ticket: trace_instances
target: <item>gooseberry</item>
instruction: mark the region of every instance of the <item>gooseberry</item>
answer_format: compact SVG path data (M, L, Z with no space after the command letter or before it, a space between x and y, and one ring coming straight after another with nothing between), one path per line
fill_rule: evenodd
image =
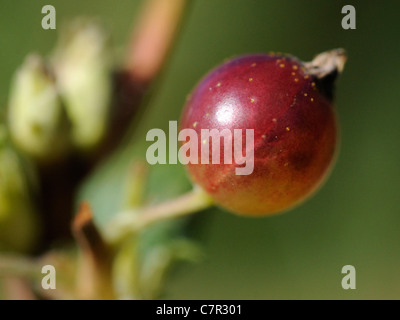
M332 100L333 84L338 73L342 71L346 58L342 48L319 54L312 62L304 63L292 56L284 54L256 54L237 57L217 67L202 79L188 98L181 117L180 129L190 128L196 131L198 138L199 158L201 153L201 145L209 141L201 141L201 129L229 130L240 129L254 129L254 169L250 175L237 175L234 169L241 165L235 162L215 164L211 163L211 153L209 164L201 163L188 163L187 168L192 180L209 194L219 206L239 214L260 216L282 212L297 205L312 195L326 178L333 165L338 145L338 129L337 120ZM220 151L224 152L224 140L221 138ZM244 154L246 146L242 146Z

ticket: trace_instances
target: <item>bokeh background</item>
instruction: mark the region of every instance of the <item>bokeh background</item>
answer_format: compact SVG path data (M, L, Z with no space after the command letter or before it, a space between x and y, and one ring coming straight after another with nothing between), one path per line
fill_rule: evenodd
M349 58L344 72L337 84L336 104L341 126L341 150L335 169L324 187L310 200L298 208L282 215L260 219L242 218L218 209L207 210L196 217L195 235L204 247L205 258L201 263L180 265L168 279L163 298L171 299L400 299L400 127L399 84L400 66L398 33L400 29L400 1L358 1L198 0L193 2L174 50L151 98L145 116L137 125L136 132L121 151L101 167L82 187L80 197L91 201L100 223L117 208L121 198L121 181L131 157L146 152L145 132L153 127L167 128L168 120L177 120L187 94L205 73L228 57L243 53L277 51L290 53L304 60L310 60L315 54L332 48L343 47L348 51ZM26 0L15 2L0 0L0 106L6 106L11 76L28 52L49 53L56 40L57 31L41 29L41 7L50 3L57 9L57 28L70 19L84 15L100 17L112 31L117 56L122 56L140 1L121 0L117 1L34 1ZM167 197L169 193L184 191L190 185L180 165L155 170L147 187ZM341 286L341 267L352 264L357 270L357 289L344 291ZM356 8L357 30L343 30L341 7L350 3Z

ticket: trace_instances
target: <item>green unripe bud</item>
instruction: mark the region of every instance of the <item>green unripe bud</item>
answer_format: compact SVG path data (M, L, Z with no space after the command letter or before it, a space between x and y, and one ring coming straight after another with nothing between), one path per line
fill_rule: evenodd
M34 176L33 169L28 162L18 155L14 149L3 140L0 143L0 235L0 250L8 250L24 252L28 251L34 247L38 237L38 221L32 199L32 192Z
M106 132L108 120L112 86L111 85L111 66L109 38L101 27L92 21L79 20L64 30L52 58L53 66L56 74L57 84L63 98L68 116L72 124L72 143L81 150L89 150L96 146L102 139Z
M68 150L68 121L64 112L60 98L53 78L41 57L37 55L31 55L26 58L24 63L16 73L12 82L9 102L8 115L9 126L11 138L19 149L25 153L37 159L47 161L57 158Z

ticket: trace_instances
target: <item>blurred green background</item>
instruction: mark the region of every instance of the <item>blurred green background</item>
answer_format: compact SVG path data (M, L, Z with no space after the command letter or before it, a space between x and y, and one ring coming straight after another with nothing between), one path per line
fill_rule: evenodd
M348 52L349 58L344 72L337 85L336 103L341 127L341 150L336 167L326 185L310 200L295 210L275 217L256 219L243 218L215 209L204 212L198 237L204 243L206 258L202 263L181 265L169 278L164 297L170 299L370 299L374 298L399 299L400 295L400 129L399 84L400 66L398 33L400 29L400 2L388 1L363 1L201 0L193 1L182 32L155 95L151 100L147 114L137 129L142 133L153 127L166 127L169 120L177 120L187 94L203 75L226 58L243 53L277 51L290 53L307 62L318 52L343 46ZM55 42L57 31L46 31L41 28L41 7L50 3L57 9L57 28L73 17L84 15L100 17L112 31L117 52L122 52L141 1L35 1L27 0L15 2L0 0L0 105L6 105L11 76L28 52L49 53ZM120 200L120 186L127 165L132 155L145 151L134 141L144 142L144 134L137 134L124 150L88 181L82 192L82 197L90 199L100 216L114 211ZM157 175L152 178L162 191L169 192L180 178L182 189L188 188L181 167L175 166L173 175ZM357 271L357 289L344 291L341 286L341 268L345 265L354 265ZM356 7L357 30L343 30L341 8L348 3Z

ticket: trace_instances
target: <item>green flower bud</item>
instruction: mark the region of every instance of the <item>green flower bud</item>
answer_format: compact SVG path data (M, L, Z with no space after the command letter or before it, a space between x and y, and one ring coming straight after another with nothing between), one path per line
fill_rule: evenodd
M79 20L64 30L52 58L53 65L56 75L57 83L65 103L67 113L72 124L72 140L75 146L84 150L89 150L96 146L105 135L107 127L112 86L111 81L111 60L109 38L101 27L93 21Z
M33 185L32 181L34 176L32 170L34 169L24 159L19 156L13 148L3 141L0 145L0 242L0 250L8 250L25 252L31 250L34 246L38 237L38 221L32 199L32 189Z
M30 55L26 59L23 65L16 73L12 83L8 111L8 115L10 134L13 141L20 150L37 159L41 160L50 161L64 154L68 148L68 121L63 109L62 104L53 79L47 69L41 57L37 55Z

